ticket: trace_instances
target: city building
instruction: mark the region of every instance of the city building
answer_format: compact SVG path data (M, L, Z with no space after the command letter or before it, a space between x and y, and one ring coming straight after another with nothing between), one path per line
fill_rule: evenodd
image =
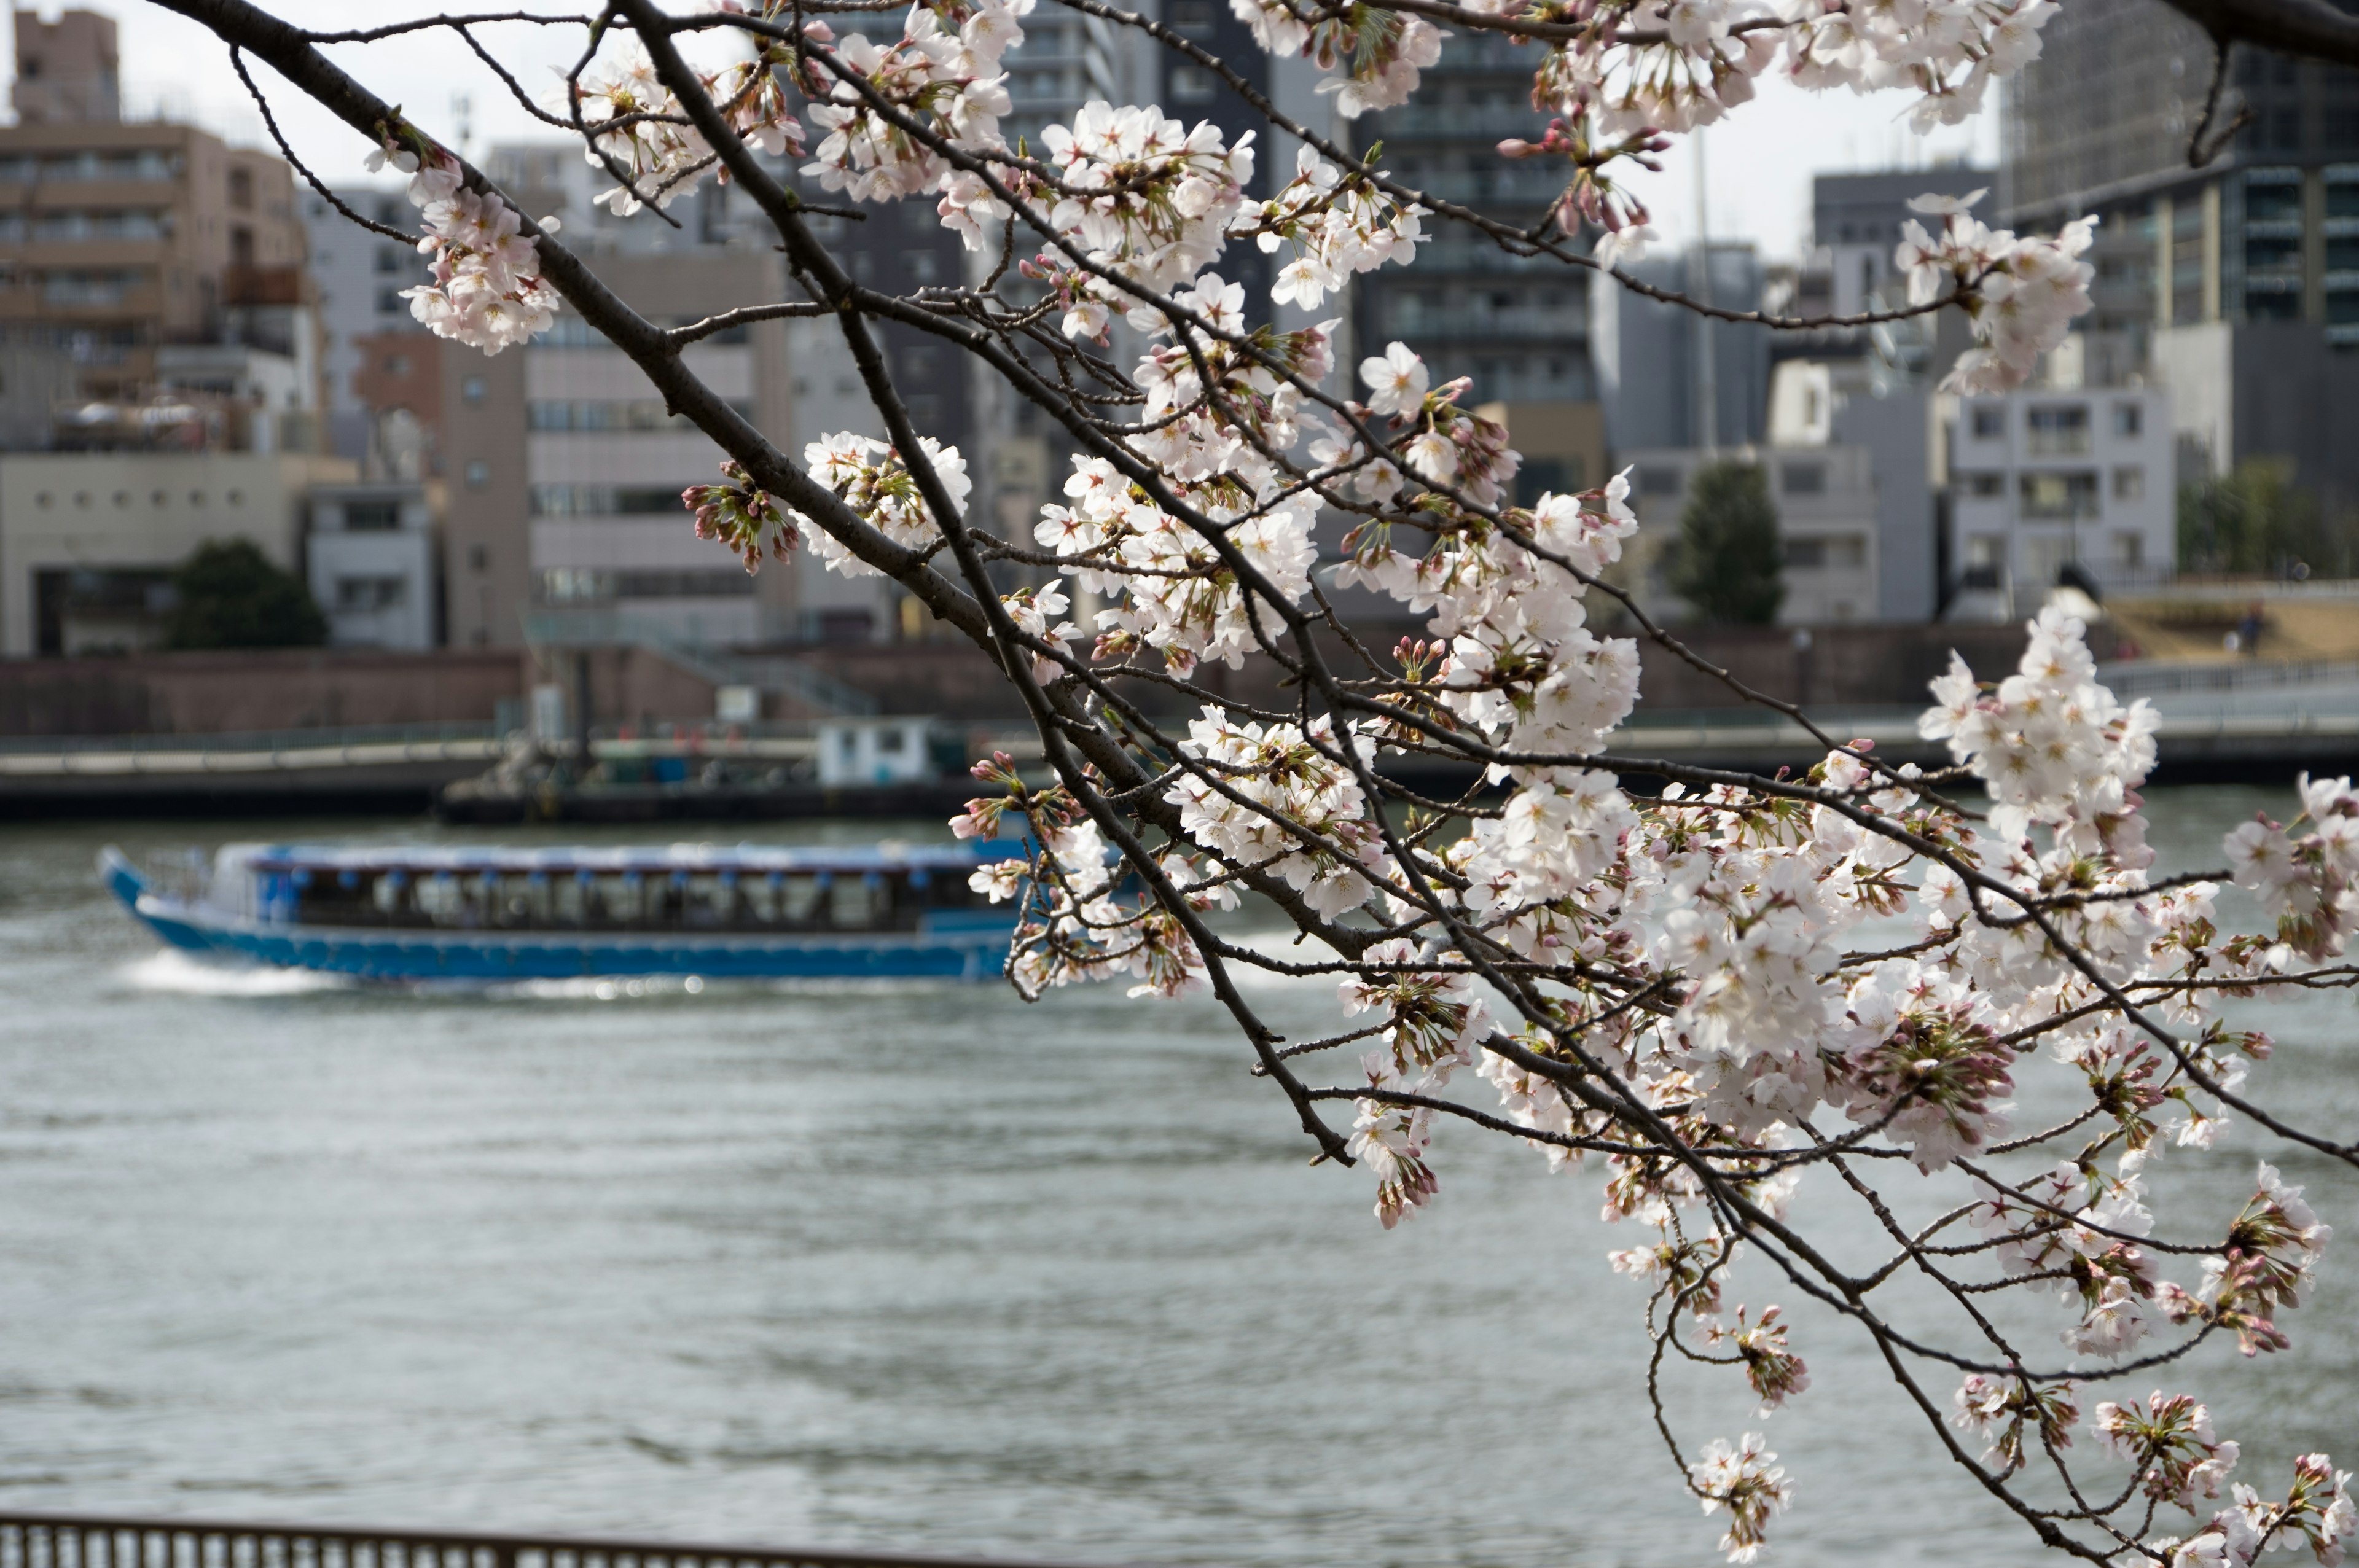
M2159 387L2082 389L2030 388L2001 395L1955 399L1946 443L1950 524L1951 592L1945 615L1956 620L2009 620L2031 613L2067 576L2102 589L2169 580L2177 561L2171 396Z
M140 651L160 645L172 604L170 578L194 548L210 540L245 539L288 571L300 571L304 512L313 485L351 480L353 465L337 460L230 452L171 453L110 451L100 453L23 453L0 456L0 654L17 656Z
M1473 382L1468 404L1593 402L1600 395L1598 372L1592 360L1592 295L1583 274L1552 259L1512 256L1462 223L1429 223L1431 239L1408 266L1390 265L1355 279L1352 314L1355 342L1374 353L1394 340L1405 342L1435 366L1437 381L1467 374ZM1541 219L1565 186L1566 167L1553 159L1508 160L1496 151L1502 137L1534 135L1538 127L1530 105L1532 57L1498 35L1454 38L1410 103L1353 122L1352 144L1364 147L1382 142L1384 166L1404 184L1521 229ZM1599 289L1621 292L1610 280L1599 279Z
M1712 463L1734 460L1765 468L1785 553L1785 595L1777 619L1781 625L1807 625L1898 618L1883 614L1879 598L1882 548L1875 477L1871 454L1864 447L1822 445L1788 448L1734 446L1708 451L1693 447L1617 450L1616 460L1634 468L1633 503L1640 526L1625 549L1625 582L1649 615L1678 619L1686 610L1664 579L1664 550L1678 535L1695 471Z
M309 524L304 542L306 572L312 595L328 620L332 645L419 650L437 646L438 595L433 513L425 486L413 482L314 483L309 494Z
M1756 326L1711 320L1684 307L1647 298L1598 274L1591 295L1595 322L1595 363L1608 439L1617 453L1645 449L1739 447L1762 441L1766 430L1769 373L1769 331ZM1622 269L1644 283L1737 311L1758 308L1762 301L1763 269L1750 243L1713 243L1707 274L1698 250L1627 264Z
M275 156L233 147L194 126L116 120L114 23L86 12L69 12L51 25L27 12L17 14L17 124L0 128L0 338L56 350L71 368L71 405L136 410L183 403L190 414L159 420L81 408L83 444L102 427L122 433L166 426L204 440L257 451L312 449L318 438L320 346L290 169Z
M2236 47L2213 137L2246 111L2252 117L2202 168L2190 168L2189 150L2212 77L2214 48L2201 27L2158 0L2077 0L2044 27L2042 52L2005 95L2004 218L2017 228L2050 229L2084 212L2099 216L2090 338L2120 340L2124 360L2171 387L2181 442L2180 479L2201 479L2257 457L2291 460L2296 480L2337 511L2359 505L2359 443L2348 439L2348 410L2359 380L2350 359L2359 349L2359 70Z
M1815 176L1812 184L1812 246L1815 259L1826 268L1832 288L1825 304L1832 314L1855 315L1905 302L1905 282L1895 264L1895 254L1909 221L1937 229L1940 220L1911 212L1907 203L1927 194L1962 199L1978 190L1992 192L1997 182L1997 171L1951 163L1916 170L1894 170ZM1987 219L1996 204L1987 194L1973 211Z
M672 414L634 362L572 315L527 346L493 357L462 351L440 353L439 429L434 435L444 486L445 602L449 640L457 644L512 645L525 639L529 615L596 616L621 640L644 634L691 643L731 644L793 637L841 593L875 622L880 579L828 579L810 558L776 563L751 576L719 545L697 538L679 496L687 485L716 481L724 454L686 418ZM781 298L785 281L776 254L746 248L600 255L600 276L625 302L665 325L685 324L745 303ZM690 368L773 440L787 445L792 434L783 330L777 322L724 330L684 351Z
M307 190L299 197L322 329L321 367L325 381L326 438L331 450L357 460L369 458L375 435L375 409L355 383L368 361L364 341L389 333L423 334L400 290L424 280L426 265L415 247L371 232L355 223L316 192ZM334 193L352 211L392 228L415 229L418 211L401 192L372 188L347 188Z

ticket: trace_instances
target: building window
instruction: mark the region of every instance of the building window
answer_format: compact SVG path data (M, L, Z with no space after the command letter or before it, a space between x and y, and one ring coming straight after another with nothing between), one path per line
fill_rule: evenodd
M344 525L348 531L395 531L399 528L401 508L398 500L391 497L349 499L343 505Z
M1824 464L1813 461L1791 461L1781 465L1780 482L1782 492L1788 495L1814 496L1823 494L1826 488L1826 475Z
M1975 535L1968 539L1962 585L1971 589L1994 589L2002 585L2006 557L2006 540L2003 535Z
M1997 472L1980 471L1964 474L1963 479L1966 493L1974 498L1988 499L2003 497L2005 492L2005 475Z
M1170 97L1178 103L1199 104L1211 102L1217 96L1218 80L1210 72L1190 63L1173 66L1170 75Z
M2117 532L2112 537L2112 552L2114 563L2119 567L2135 568L2144 565L2144 535L2134 532Z
M2131 502L2142 500L2145 493L2145 470L2138 467L2125 466L2117 468L2113 471L2112 485L2113 497L2117 501Z
M375 250L374 271L380 276L399 275L406 270L414 253L405 253L401 248L387 244L381 244Z
M484 376L471 374L462 379L461 392L462 401L471 404L482 404L486 398L486 385Z
M2089 410L2084 405L2035 406L2027 411L2027 449L2036 456L2075 455L2089 450Z
M1170 0L1167 14L1170 29L1181 36L1198 41L1209 40L1213 37L1220 13L1213 0Z
M373 612L400 607L407 600L407 581L400 576L339 577L335 584L335 609L342 612Z
M1971 427L1973 438L1977 439L1994 439L2003 436L2005 428L2005 406L1989 405L1973 406L1971 416Z
M1864 536L1855 534L1802 535L1788 537L1784 542L1786 566L1804 569L1860 569L1865 565L1866 550Z
M2047 521L2091 518L2098 515L2098 476L2093 472L2030 473L2020 476L2020 506L2023 518Z
M1638 487L1642 495L1659 496L1676 495L1683 487L1682 474L1676 469L1641 467L1637 475Z
M2139 403L2125 401L2115 403L2113 407L2113 432L2117 438L2133 439L2141 437L2143 428L2143 406Z
M407 309L399 289L388 287L378 289L375 300L376 312L385 315L399 315Z
M254 182L252 171L245 168L234 168L228 172L227 189L229 204L234 209L241 211L251 211L254 204Z
M490 478L490 465L485 461L478 460L468 462L464 469L465 482L471 488L483 489L488 484Z

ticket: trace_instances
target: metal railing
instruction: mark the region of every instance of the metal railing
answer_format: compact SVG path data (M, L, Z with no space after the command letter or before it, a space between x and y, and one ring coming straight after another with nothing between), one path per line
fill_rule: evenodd
M2359 661L2273 661L2253 658L2208 661L2127 661L2097 665L2097 678L2119 697L2205 692L2273 690L2359 685Z
M0 1568L1052 1568L1048 1564L1011 1560L793 1547L762 1547L625 1539L279 1524L219 1520L147 1519L0 1510Z
M494 741L501 734L495 724L480 721L449 721L434 723L321 727L266 731L155 732L107 735L39 735L0 737L0 755L18 753L58 754L166 752L243 752L367 746L412 745Z

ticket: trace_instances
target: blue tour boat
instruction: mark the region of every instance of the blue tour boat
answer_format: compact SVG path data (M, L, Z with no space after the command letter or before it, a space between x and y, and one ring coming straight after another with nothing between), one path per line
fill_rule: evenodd
M1022 851L987 842L922 848L886 843L863 848L706 847L499 849L418 846L361 848L245 844L222 848L202 891L180 895L158 889L112 845L100 854L100 878L134 914L173 946L215 957L387 980L483 980L637 976L988 979L1002 973L1016 917L1012 904L993 905L968 886L973 870Z

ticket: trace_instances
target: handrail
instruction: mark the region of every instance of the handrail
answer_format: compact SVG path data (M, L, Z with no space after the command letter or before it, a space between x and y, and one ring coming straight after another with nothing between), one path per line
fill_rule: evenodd
M1033 1561L827 1548L753 1546L628 1538L545 1536L516 1533L69 1514L0 1509L0 1568L1077 1568Z

